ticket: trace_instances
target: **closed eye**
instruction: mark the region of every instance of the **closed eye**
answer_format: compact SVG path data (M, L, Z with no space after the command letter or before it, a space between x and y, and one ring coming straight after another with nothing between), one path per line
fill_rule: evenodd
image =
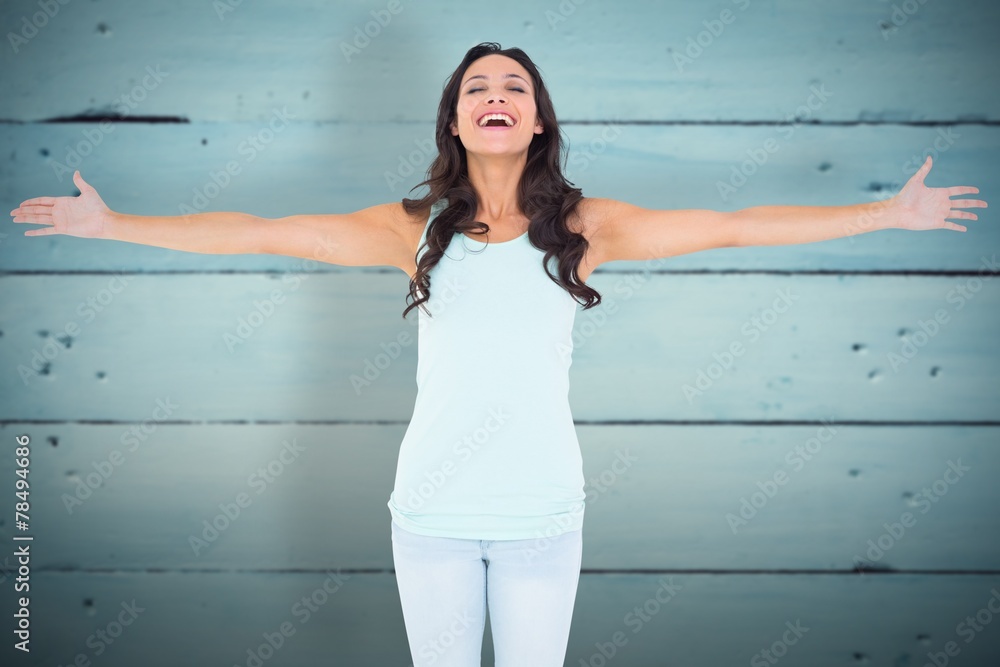
M485 89L480 87L481 88L477 88L469 89L466 93L471 93L483 90ZM513 87L510 89L523 93L525 92L522 88L518 87Z

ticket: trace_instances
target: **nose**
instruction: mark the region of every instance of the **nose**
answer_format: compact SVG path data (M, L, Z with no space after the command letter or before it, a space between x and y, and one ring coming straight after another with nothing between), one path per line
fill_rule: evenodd
M487 104L491 104L498 100L504 102L506 101L504 96L499 95L499 93L494 93L487 99Z

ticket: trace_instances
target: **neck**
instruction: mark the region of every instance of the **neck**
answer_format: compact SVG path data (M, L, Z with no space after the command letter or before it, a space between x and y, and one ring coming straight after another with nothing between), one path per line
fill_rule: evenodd
M521 215L517 193L519 182L527 160L527 152L511 156L478 156L474 154L467 154L468 173L469 179L477 194L478 202L477 220L496 221L508 218L516 218Z

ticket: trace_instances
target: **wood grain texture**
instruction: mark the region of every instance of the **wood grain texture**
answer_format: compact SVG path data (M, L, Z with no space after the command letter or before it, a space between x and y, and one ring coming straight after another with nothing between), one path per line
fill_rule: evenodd
M989 614L988 603L996 609L1000 580L997 576L711 575L582 574L565 665L618 664L657 667L673 661L702 665L746 664L760 652L781 642L790 625L799 627L801 633L782 656L781 665L805 667L822 664L921 664L951 641L959 651L952 664L989 665L996 661L995 618L976 632L966 618ZM68 664L81 653L93 663L162 666L189 664L195 655L200 664L247 665L249 649L258 652L266 633L273 635L286 623L290 635L265 663L299 667L319 664L363 666L410 665L394 578L391 573L342 573L332 570L306 573L49 573L39 576L39 589L38 650L16 664L33 665ZM108 628L133 601L139 611L113 644L98 640L96 630ZM487 625L483 665L492 664L494 652ZM312 612L300 602L317 594ZM601 664L601 648L616 655ZM4 660L12 657L8 644L1 649ZM332 594L321 596L325 582ZM11 607L5 597L4 614Z
M819 419L921 422L996 422L1000 360L994 352L1000 290L994 277L754 275L728 274L608 274L591 278L606 303L576 315L570 397L575 418L582 421L631 420L786 421ZM2 419L146 419L158 399L169 397L180 404L174 420L409 420L415 397L417 316L401 319L408 278L384 273L204 275L58 275L0 277L0 296L9 306L0 316L3 406Z
M471 45L490 40L522 48L536 61L551 88L559 115L568 120L633 120L754 121L783 119L803 103L810 85L826 85L838 95L812 117L828 122L998 120L995 25L1000 17L996 4L978 1L909 3L920 7L893 20L892 2L848 2L830 6L786 0L737 0L714 3L642 0L611 3L518 0L504 3L503 12L474 8L458 0L439 0L432 4L400 0L396 15L386 10L390 3L298 1L271 5L185 0L158 10L120 1L95 10L86 3L69 3L20 50L3 49L0 61L12 93L0 99L0 118L32 121L114 108L142 82L148 66L167 74L129 114L227 122L267 118L274 105L300 108L302 119L312 121L432 121L443 83ZM23 17L39 10L31 1L4 2L0 24L19 27ZM382 12L384 28L372 14Z
M410 190L422 180L434 154L432 124L323 124L292 122L265 141L256 139L271 127L265 122L237 122L220 124L162 125L109 124L108 132L93 124L0 125L0 142L8 157L0 162L0 202L12 209L29 196L74 196L73 164L113 210L142 215L178 215L183 212L236 210L271 218L296 214L347 212L424 193ZM931 187L976 184L987 201L1000 187L993 164L1000 151L1000 131L994 126L905 127L889 126L661 126L597 124L563 127L568 140L567 175L587 196L617 199L650 208L703 208L728 212L757 205L847 205L886 199L903 186L929 153L936 162L927 182ZM984 255L1000 250L1000 233L989 210L979 210L980 220L967 222L969 232L883 230L814 244L718 249L671 258L656 270L855 271L977 271ZM7 271L301 271L302 259L270 255L206 255L131 244L61 236L23 237L24 230L37 226L6 224L0 243L0 268ZM649 268L638 262L613 262L597 271L641 271ZM310 271L359 270L318 263ZM863 219L856 230L871 229Z
M928 185L977 185L987 201L998 191L998 4L983 1L802 3L794 0L505 2L501 11L457 2L295 2L47 3L17 0L1 4L0 203L12 208L30 196L76 194L69 173L79 169L115 210L148 215L235 209L266 217L351 211L410 195L432 159L433 122L443 82L471 45L488 39L527 50L546 78L568 145L565 175L588 196L620 199L643 207L733 210L759 205L844 205L883 199L897 192L928 154L935 159ZM780 665L924 665L954 641L953 665L1000 665L1000 548L996 478L1000 472L997 254L1000 234L988 210L963 233L886 231L802 246L718 249L651 263L619 262L602 266L589 281L606 298L602 307L577 313L570 396L583 454L588 494L582 573L566 664L580 667L751 664L797 621L810 630L780 658ZM416 397L416 312L403 321L407 278L393 267L343 267L269 255L215 256L60 236L23 238L27 225L6 225L0 233L0 436L32 435L32 654L0 648L3 665L69 665L80 653L95 665L247 665L248 651L288 621L297 631L263 666L410 664L392 564L388 508L398 448ZM88 636L111 623L132 599L145 610L100 656ZM304 623L292 606L326 581L341 584ZM9 548L0 559L3 614L14 613L14 562ZM3 488L0 539L13 545L13 497ZM682 587L667 605L655 599L665 578ZM228 525L217 517L242 494L246 505ZM12 480L14 460L0 456L0 477ZM493 662L487 625L483 665ZM225 525L209 540L204 521Z
M854 426L833 423L829 432L818 425L777 427L737 425L579 425L587 495L583 570L849 571L856 568L930 571L993 570L1000 559L1000 539L995 528L995 472L1000 464L996 427ZM131 424L5 424L0 431L5 438L24 431L34 436L34 519L47 533L34 564L45 568L155 570L392 569L387 500L392 489L398 448L406 424L182 424L152 422L134 432ZM549 533L539 533L536 548L545 549ZM0 526L0 536L10 538L10 523ZM11 461L4 461L3 474L12 477Z

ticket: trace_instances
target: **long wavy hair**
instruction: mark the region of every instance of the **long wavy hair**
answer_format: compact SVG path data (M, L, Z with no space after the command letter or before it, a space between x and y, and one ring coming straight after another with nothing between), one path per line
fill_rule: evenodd
M559 162L565 163L563 139L549 94L535 65L520 48L502 49L496 42L483 42L469 49L462 61L446 81L438 110L435 135L438 154L429 166L426 179L410 190L429 185L430 192L421 199L402 198L402 204L409 215L426 213L438 200L445 199L447 203L427 230L426 241L417 251L417 256L426 248L410 281L407 302L412 301L403 312L404 319L410 310L425 303L430 297L430 271L439 261L457 232L487 233L490 225L476 220L478 197L468 177L467 154L459 136L451 135L450 126L455 119L460 86L466 70L476 59L493 54L508 56L521 64L533 79L538 120L542 123L543 133L534 135L528 149L526 164L518 185L518 204L523 214L529 218L528 239L533 246L544 252L543 267L550 279L565 289L587 309L601 303L600 294L580 280L578 270L588 246L586 237L569 229L567 221L582 198L582 191L564 177ZM558 275L549 272L549 259L557 256Z

